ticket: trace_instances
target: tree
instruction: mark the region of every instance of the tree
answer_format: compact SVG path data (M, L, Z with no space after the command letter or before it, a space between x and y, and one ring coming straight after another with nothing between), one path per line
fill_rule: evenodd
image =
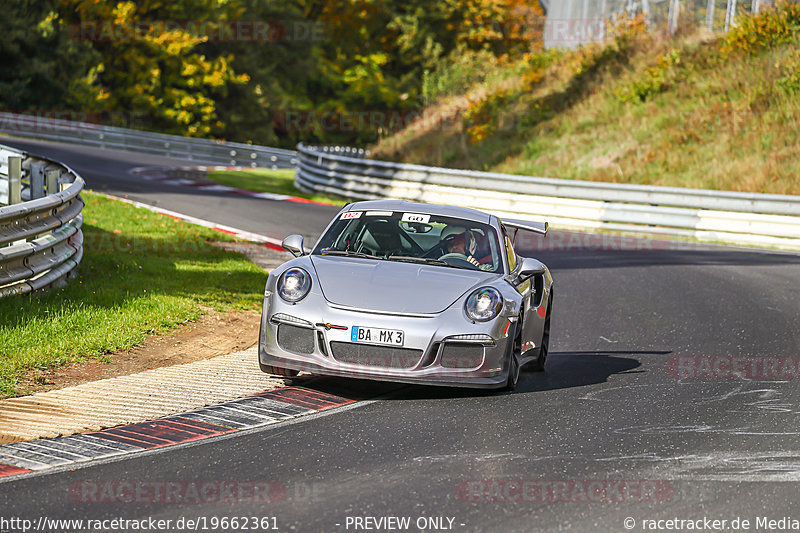
M233 55L231 65L235 72L246 73L251 80L246 84L231 84L226 94L217 99L218 113L223 126L221 137L264 144L292 147L302 138L287 131L275 132L275 126L289 110L311 108L307 94L314 90L313 83L318 77L313 50L323 37L319 27L306 19L300 6L295 2L284 0L238 0L237 5L240 9L239 19L245 23L260 24L267 28L266 38L232 40L224 42L209 42L202 45L203 51L210 57Z
M284 145L299 141L367 144L390 126L388 120L402 127L404 117L423 108L422 83L426 73L433 72L464 54L505 56L526 51L535 40L536 18L541 12L536 2L522 0L6 0L6 15L0 22L0 105L16 109L78 109L91 112L133 114L141 127L169 133ZM307 113L311 119L300 129L288 127L281 117L296 111Z
M154 130L193 136L207 136L224 128L218 118L216 101L225 96L231 85L243 84L250 80L246 74L237 74L231 66L232 56L207 57L200 46L225 31L225 22L237 15L236 5L222 0L144 0L139 2L110 0L62 0L59 13L71 26L78 39L89 43L101 59L82 81L94 91L89 106L98 111L124 111L143 114Z
M95 58L90 47L70 39L66 31L61 27L55 0L6 0L3 5L3 15L0 19L0 97L0 107L14 111L43 110L54 112L70 109L79 109L81 104L79 95L86 92L78 78L86 74Z

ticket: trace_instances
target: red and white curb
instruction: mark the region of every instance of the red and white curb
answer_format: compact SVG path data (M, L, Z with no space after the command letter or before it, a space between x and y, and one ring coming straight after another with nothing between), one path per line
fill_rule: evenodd
M289 253L282 246L282 241L259 234L240 229L191 216L121 197L100 192L93 190L88 191L108 199L115 200L178 220L201 226L230 235L234 236L242 240L263 244L269 248L277 251Z
M217 405L194 410L147 422L125 425L90 433L2 445L0 449L0 477L16 476L62 466L182 444L263 426L354 403L356 400L302 387L285 387Z
M223 185L200 182L187 177L174 176L177 174L183 174L201 173L206 174L210 171L232 171L253 170L247 167L223 166L190 166L173 168L157 167L138 167L128 170L131 174L146 180L176 186L185 186L204 191L232 193L250 197L274 201L283 201L330 206L331 204L288 195L283 195L265 192L260 193Z

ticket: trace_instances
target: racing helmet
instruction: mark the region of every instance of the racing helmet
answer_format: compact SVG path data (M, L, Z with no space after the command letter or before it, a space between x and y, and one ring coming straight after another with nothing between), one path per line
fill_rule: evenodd
M473 232L462 226L454 225L447 225L442 231L440 237L441 241L447 246L459 239L463 239L464 244L465 255L473 255L476 253L478 246L476 238Z

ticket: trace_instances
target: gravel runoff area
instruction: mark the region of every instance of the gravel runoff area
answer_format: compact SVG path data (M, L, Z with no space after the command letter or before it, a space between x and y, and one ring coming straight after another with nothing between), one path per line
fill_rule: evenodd
M0 400L0 444L61 436L154 419L282 387L286 384L285 380L270 378L261 372L257 363L257 347L247 350L190 363L144 371L136 374L116 377L22 397Z

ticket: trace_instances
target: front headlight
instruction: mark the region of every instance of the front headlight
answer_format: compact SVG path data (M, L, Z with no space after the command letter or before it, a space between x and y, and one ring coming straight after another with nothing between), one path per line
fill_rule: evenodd
M465 311L468 317L473 320L479 322L485 322L494 319L499 313L503 306L503 299L501 294L496 289L489 287L485 287L476 290L469 296L465 304Z
M311 286L311 279L309 274L302 268L295 267L289 269L281 275L278 281L278 293L283 300L290 303L296 303L303 299L309 293Z

